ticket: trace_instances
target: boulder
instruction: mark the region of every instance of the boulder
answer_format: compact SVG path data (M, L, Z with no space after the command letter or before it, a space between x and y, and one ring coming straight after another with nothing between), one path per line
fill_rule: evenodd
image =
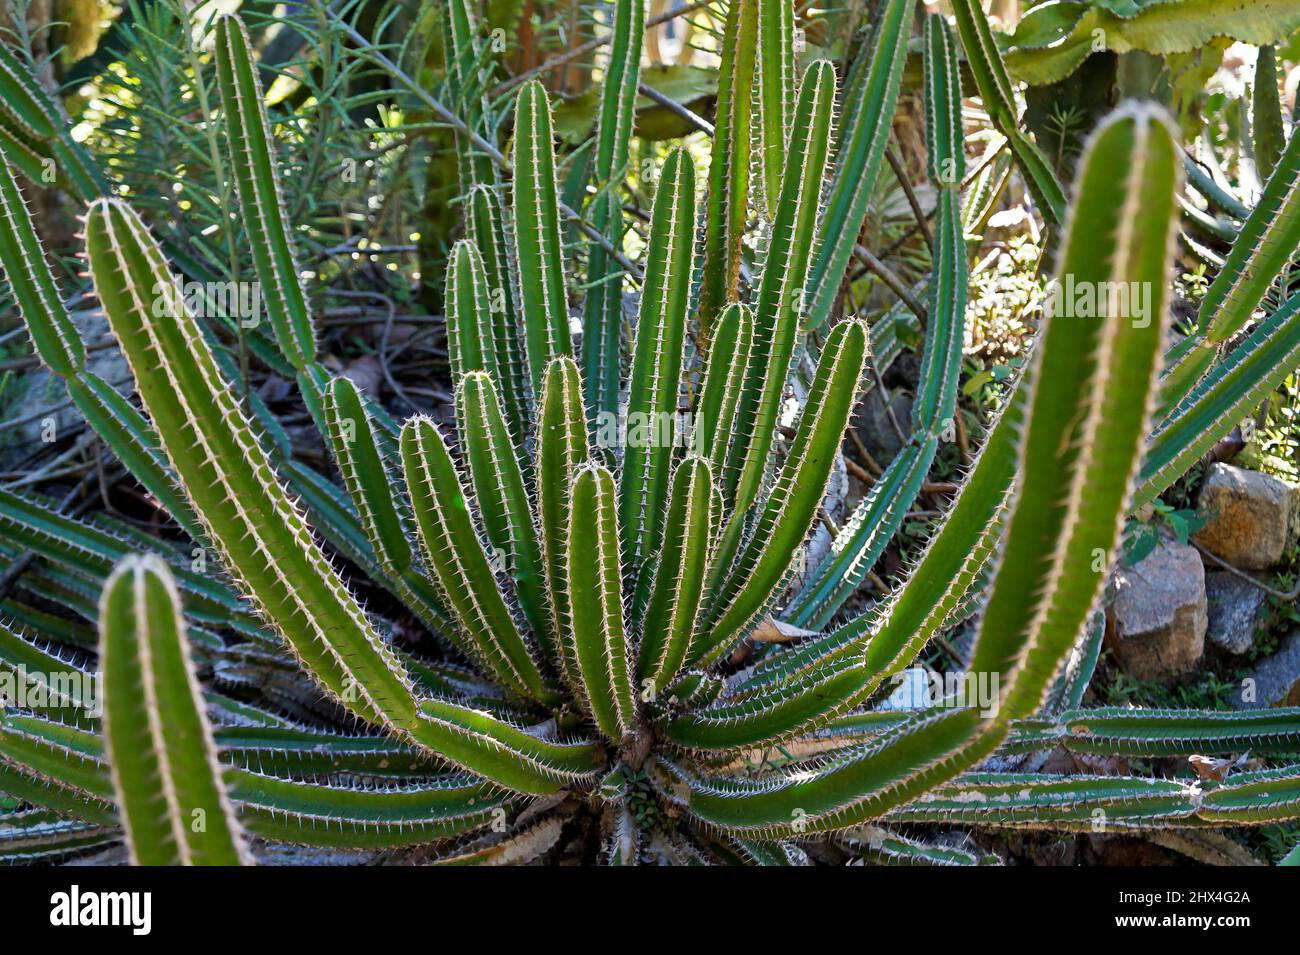
M1255 631L1263 616L1266 600L1264 591L1228 571L1214 571L1205 574L1205 582L1208 605L1208 621L1207 638L1212 645L1229 654L1239 655L1247 653L1254 645Z
M868 451L883 468L899 453L903 445L893 424L896 419L904 436L910 435L913 398L905 393L899 392L893 395L889 406L884 404L879 387L874 387L869 390L859 406L856 422L858 433ZM889 417L892 409L893 418Z
M1195 548L1172 541L1163 541L1133 568L1119 568L1113 582L1114 599L1107 612L1106 643L1125 672L1137 679L1164 682L1175 682L1194 668L1203 656L1208 611L1203 566Z
M24 461L40 450L42 444L56 442L85 423L81 413L70 400L64 383L42 365L22 375L14 384L12 401L5 404L5 418L20 418L22 423L0 435L0 465L7 468ZM134 383L128 366L116 347L89 350L86 355L86 368L124 396L130 396L134 389ZM70 317L85 343L99 344L111 335L106 316L99 309L73 311ZM93 433L86 429L81 432L81 442L94 439Z
M1284 639L1275 653L1259 662L1243 679L1238 692L1231 698L1232 705L1238 709L1260 709L1275 706L1291 706L1300 705L1300 631Z
M1274 476L1217 462L1210 469L1199 494L1198 506L1208 520L1195 536L1196 542L1221 559L1241 569L1266 569L1280 563L1300 532L1299 496L1293 486Z

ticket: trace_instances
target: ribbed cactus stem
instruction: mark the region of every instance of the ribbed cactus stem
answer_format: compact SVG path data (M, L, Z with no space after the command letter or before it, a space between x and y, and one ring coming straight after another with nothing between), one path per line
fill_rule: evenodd
M86 223L87 260L95 287L167 455L208 534L245 591L327 690L365 720L395 727L414 718L414 695L409 678L332 566L279 478L229 383L223 379L207 341L182 302L159 248L133 210L119 200L103 199L91 204Z
M107 581L100 605L100 660L104 675L105 738L117 797L133 863L141 865L228 865L246 863L249 857L227 793L194 667L178 594L167 566L153 556L123 560Z

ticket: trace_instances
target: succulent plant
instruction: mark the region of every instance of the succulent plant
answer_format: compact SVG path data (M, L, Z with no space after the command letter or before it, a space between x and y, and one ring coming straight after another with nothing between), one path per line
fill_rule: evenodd
M419 848L428 861L525 862L546 856L574 826L599 827L603 861L797 863L821 839L880 860L978 864L984 855L926 845L889 828L898 823L1077 829L1254 824L1300 817L1300 765L1261 770L1202 784L1134 776L1029 774L997 769L1011 756L1045 748L1134 757L1242 752L1286 756L1300 743L1300 710L1236 714L1079 709L1102 636L1094 620L1126 512L1155 496L1300 361L1300 297L1291 299L1164 405L1174 383L1162 377L1181 159L1172 131L1154 106L1123 106L1093 133L1067 215L1045 178L1036 191L1058 233L1056 273L1080 284L1140 283L1153 294L1149 316L1061 308L1044 317L1032 357L940 528L892 595L846 623L841 612L917 494L955 407L967 281L958 51L946 21L928 16L924 39L927 134L937 207L916 433L817 562L805 552L850 415L862 392L875 330L835 314L835 294L861 228L895 102L913 2L888 0L837 105L835 68L819 60L794 81L788 3L733 3L725 43L727 68L703 217L692 155L678 148L663 163L649 220L632 342L622 347L621 211L609 183L627 161L628 100L637 83L638 3L617 3L612 76L602 102L581 365L574 350L549 101L540 83L523 84L515 101L513 154L462 152L467 236L450 253L446 289L455 426L419 414L398 425L370 396L321 365L280 193L272 140L247 38L237 17L217 21L216 46L230 157L273 336L336 460L343 490L293 460L272 415L238 387L229 349L176 293L163 250L124 200L95 199L85 221L86 268L133 378L142 410L94 382L8 165L0 176L0 258L38 349L124 464L194 538L194 555L126 528L78 520L0 490L0 544L44 557L26 586L99 625L104 714L49 674L92 671L86 652L66 660L58 646L94 643L64 620L28 613L0 633L0 668L32 683L44 702L0 715L0 790L40 808L0 816L0 856L58 855L125 836L138 863L244 861L248 838L370 850ZM943 628L981 608L964 690L915 712L879 708L879 696ZM414 652L362 604L334 555L345 557L436 640L436 652ZM986 103L1010 85L978 4L956 4L960 32ZM467 3L450 0L444 18L453 82L473 90L478 39ZM762 268L746 297L738 264L748 209L762 218ZM444 110L479 147L474 94ZM762 109L755 123L731 102L755 83ZM1294 191L1293 148L1278 162L1276 192ZM793 427L782 424L791 379L804 397ZM221 682L251 687L259 703L219 690ZM1011 148L1022 165L1035 163L1029 139ZM209 547L231 581L205 570ZM1284 215L1250 230L1276 236ZM190 662L219 678L204 690Z

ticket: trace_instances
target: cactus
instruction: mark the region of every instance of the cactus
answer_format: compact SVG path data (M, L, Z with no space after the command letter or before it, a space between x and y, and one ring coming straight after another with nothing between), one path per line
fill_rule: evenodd
M132 373L143 413L125 401L141 439L132 472L173 487L202 547L214 547L227 577L195 570L178 550L121 525L68 518L37 499L0 491L0 548L39 555L26 586L102 627L107 716L39 676L76 666L59 647L95 644L72 624L0 596L14 626L0 629L0 673L22 673L46 703L0 714L0 791L42 808L0 815L0 858L64 854L125 835L138 863L245 859L245 839L374 850L422 846L422 858L452 863L530 862L551 852L567 819L598 817L605 861L804 862L803 843L823 837L866 859L978 865L984 856L926 845L892 827L913 822L1074 830L1095 826L1097 810L1118 828L1261 824L1300 817L1300 766L1250 771L1198 788L1178 780L988 772L983 761L1061 746L1074 753L1142 757L1246 751L1287 758L1300 746L1300 710L1242 714L1080 708L1101 640L1096 616L1124 514L1161 490L1298 359L1300 328L1295 300L1268 317L1161 418L1156 415L1181 162L1170 126L1153 106L1121 107L1092 135L1059 239L1058 275L1084 282L1142 282L1155 291L1151 316L1048 314L1029 363L946 518L897 591L859 618L788 644L766 642L771 629L830 626L916 495L955 406L966 288L959 78L955 37L941 17L927 18L923 48L929 173L938 200L916 436L838 537L830 557L794 583L873 349L898 344L831 308L883 150L913 3L884 3L872 48L847 79L837 135L835 67L815 60L795 84L790 50L756 64L754 47L789 44L792 7L757 2L732 5L732 98L760 72L758 126L728 107L716 138L728 161L711 169L699 244L694 160L684 149L667 155L649 218L635 336L626 363L609 336L575 360L548 96L537 82L517 95L509 230L491 173L465 152L466 237L451 250L446 288L455 423L417 415L398 425L352 384L319 365L245 33L234 17L216 27L227 135L260 281L274 286L272 325L339 468L341 492L287 459L265 417L236 392L222 355L169 283L163 252L125 201L96 199L86 218L87 271ZM984 589L969 677L992 682L988 706L956 698L914 713L871 709L876 693ZM81 378L80 343L47 273L16 184L0 179L11 234L0 251L40 355L73 387ZM300 499L330 518L330 540L431 633L438 655L408 651L362 603L313 530ZM599 177L616 177L626 154L624 109L639 10L617 6L618 79L606 92ZM748 199L749 156L770 230L752 297L737 282L733 255ZM958 13L958 27L985 99L1008 83L978 18ZM273 689L283 712L196 683L196 670ZM793 429L780 427L778 409L804 354L811 369ZM474 49L473 19L457 4L448 20L454 48ZM617 441L605 441L611 395L626 391ZM607 329L608 302L588 306L586 331ZM588 261L588 274L623 281L613 263ZM684 405L696 426L680 441L673 428ZM183 825L193 808L206 809L206 832Z
M915 412L917 431L841 529L829 557L814 569L787 613L791 622L799 626L825 626L846 599L859 585L901 523L907 509L918 494L946 429L953 427L967 297L966 249L960 215L960 188L965 168L960 131L960 76L955 59L955 45L945 21L936 15L926 20L924 65L929 177L937 191L938 203L935 227L935 253L927 305L928 320L918 403Z
M1007 138L1010 151L1039 207L1044 218L1053 225L1063 226L1066 210L1066 194L1049 161L1020 125L1009 74L1002 54L995 40L980 0L954 0L953 11L966 55L980 95L993 124Z
M222 781L210 725L204 713L180 607L180 598L165 563L156 557L130 558L120 563L106 583L101 602L99 656L104 675L104 743L113 770L114 788L133 863L143 865L231 865L245 860L242 837Z
M86 149L72 137L68 124L37 78L9 45L0 45L0 153L32 183L58 185L84 201L104 192L105 179Z
M880 10L870 42L864 45L848 76L831 182L822 217L820 240L808 275L809 328L816 329L828 320L838 288L866 216L868 200L884 156L886 143L900 88L915 0L887 0Z
M593 173L598 194L594 203L593 226L613 244L621 244L624 228L623 208L616 191L618 182L624 178L627 169L639 75L644 24L644 4L639 0L620 0L614 6L613 33L610 61L604 81L598 123L598 138ZM623 310L622 270L599 243L590 243L588 271L589 293L585 302L583 360L586 405L590 414L617 413L620 381L619 364Z

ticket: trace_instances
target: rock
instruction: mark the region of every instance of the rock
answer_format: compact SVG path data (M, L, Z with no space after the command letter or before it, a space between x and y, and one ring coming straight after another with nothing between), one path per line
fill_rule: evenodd
M1275 706L1287 706L1300 705L1300 631L1284 639L1277 651L1257 664L1242 681L1240 692L1234 695L1231 701L1235 709L1260 709Z
M788 586L789 593L797 593L829 554L833 543L833 536L826 524L819 520L815 523L812 534L803 553L801 568L796 571ZM845 504L849 488L848 474L842 453L837 453L822 506L833 522L840 522L845 513Z
M1266 602L1266 593L1231 572L1217 571L1205 574L1205 584L1208 603L1208 619L1207 638L1211 644L1228 653L1238 655L1246 653L1253 647L1255 631Z
M7 432L0 440L0 466L8 467L27 458L40 449L41 444L57 441L84 423L81 412L70 402L66 388L61 380L42 366L27 373L15 383L13 400L6 405L6 417L21 418L23 423ZM86 368L126 397L133 393L134 383L128 366L116 347L87 351ZM70 317L86 344L100 343L111 334L106 317L100 309L73 311ZM90 440L94 435L87 429L82 432L80 441Z
M858 433L868 451L882 467L886 466L901 449L903 445L890 417L891 408L904 436L910 435L913 397L902 392L894 393L888 409L882 399L879 387L871 387L861 403L857 417Z
M1300 497L1293 486L1274 476L1217 462L1211 467L1199 494L1198 505L1207 518L1207 524L1194 536L1197 543L1225 561L1241 569L1266 569L1280 563L1300 532Z
M1115 598L1107 612L1106 640L1124 671L1137 679L1172 682L1187 674L1202 658L1207 624L1207 605L1203 566L1196 549L1172 541L1163 541L1135 567L1117 570L1114 582Z

